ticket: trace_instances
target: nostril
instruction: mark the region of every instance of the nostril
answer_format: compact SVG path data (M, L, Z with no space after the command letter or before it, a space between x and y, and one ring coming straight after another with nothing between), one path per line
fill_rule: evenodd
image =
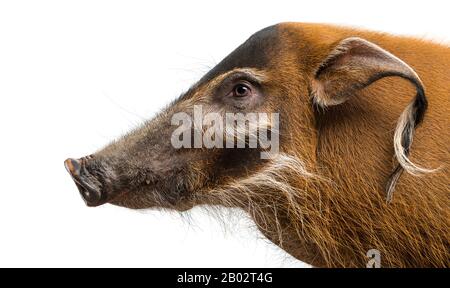
M78 160L69 158L64 162L66 170L74 177L78 177L80 176L81 164Z
M96 206L102 204L103 198L103 194L100 186L97 179L90 174L86 167L88 160L92 159L92 156L88 156L80 159L79 160L70 158L65 161L64 164L66 169L69 173L74 181L81 195L85 201L88 206Z

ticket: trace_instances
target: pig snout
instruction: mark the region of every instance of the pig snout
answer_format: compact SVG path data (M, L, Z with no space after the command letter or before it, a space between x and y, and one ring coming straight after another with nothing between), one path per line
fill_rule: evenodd
M69 158L64 163L67 171L68 171L76 185L81 195L87 206L92 207L98 206L104 204L108 201L108 193L104 191L101 177L101 173L89 169L89 163L93 158L93 156L88 156L77 160Z

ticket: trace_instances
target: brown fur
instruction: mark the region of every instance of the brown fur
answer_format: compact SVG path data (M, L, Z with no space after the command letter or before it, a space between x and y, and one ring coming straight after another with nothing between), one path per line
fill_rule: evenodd
M449 137L450 115L450 47L411 38L320 24L282 23L257 33L220 63L186 93L154 119L110 145L80 165L82 169L71 173L85 173L93 178L110 175L100 181L102 202L92 204L97 205L107 202L131 208L162 207L183 210L202 204L239 207L248 212L264 235L296 258L318 267L365 267L368 260L365 253L372 248L380 250L382 267L450 267ZM261 160L258 153L247 149L235 150L195 149L175 150L168 144L171 136L170 116L177 111L192 112L192 106L202 104L207 111L245 111L280 112L281 154L271 160ZM411 147L399 152L394 150L394 134L400 114L413 121L414 110L409 104L416 94L416 87L401 77L384 77L367 86L349 89L345 86L363 74L356 74L343 80L339 77L330 91L343 88L347 94L345 100L322 102L334 104L316 107L312 100L327 82L337 75L332 70L327 78L316 77L317 71L343 41L356 36L379 46L407 63L415 73L407 69L401 72L418 75L425 88L428 105L423 121L416 128L414 141ZM237 106L221 94L223 80L236 69L260 75L262 98ZM390 203L386 201L385 187L393 170L404 160L403 167L410 161L397 155L403 153L421 167L440 169L420 176L398 172L390 178L396 186L395 195ZM352 62L354 67L368 73L366 60ZM386 65L380 65L374 71L386 70ZM78 185L85 179L77 174ZM339 60L345 62L350 58L346 56ZM333 97L332 92L321 96Z
M421 177L404 174L397 187L395 202L387 204L383 197L384 184L394 166L392 140L395 123L415 92L413 87L402 79L389 78L378 81L344 105L329 108L323 113L308 116L318 127L318 131L310 131L310 142L301 138L293 139L292 154L303 154L300 158L308 160L308 166L315 167L319 172L334 181L336 185L311 186L321 191L314 199L298 204L309 210L311 205L322 205L308 222L306 235L310 238L301 245L289 243L286 250L300 259L317 266L336 267L363 267L367 259L364 254L370 249L377 249L381 251L383 267L450 267L450 246L449 221L450 217L449 164L450 90L450 48L422 40L323 25L289 23L281 25L286 34L286 42L303 43L304 59L300 68L295 60L290 64L309 76L328 54L333 45L348 37L361 37L379 45L397 56L413 67L421 77L426 87L429 108L423 123L419 128L413 145L411 158L416 162L428 167L443 167L440 171ZM308 188L309 182L298 177L296 186ZM315 157L305 157L303 153L315 151ZM292 119L291 126L305 121ZM301 123L294 131L305 129ZM277 242L276 237L269 233L268 237ZM293 79L291 75L285 75L283 79ZM303 118L307 111L298 113ZM299 36L293 39L292 34Z

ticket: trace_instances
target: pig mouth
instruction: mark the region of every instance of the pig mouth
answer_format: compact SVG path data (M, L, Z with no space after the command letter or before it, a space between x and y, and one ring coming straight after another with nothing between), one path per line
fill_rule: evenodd
M99 206L108 202L107 194L102 187L103 185L85 168L85 163L88 159L89 155L88 157L78 160L72 159L68 159L64 162L66 170L67 170L75 183L79 191L81 196L85 202L87 206L92 207Z

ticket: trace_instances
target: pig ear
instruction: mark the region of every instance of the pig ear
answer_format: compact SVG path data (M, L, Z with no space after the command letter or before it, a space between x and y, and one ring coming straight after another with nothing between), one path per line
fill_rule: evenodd
M417 166L408 159L409 151L413 140L414 128L422 121L427 105L423 84L416 72L407 64L387 51L372 43L360 38L349 38L340 42L318 68L312 81L312 101L320 107L326 107L341 104L351 97L355 97L358 91L378 80L385 77L396 76L403 78L409 81L415 86L417 93L415 97L400 116L394 136L394 149L399 165L392 174L387 184L387 201L391 200L393 190L403 170L413 174L427 173L432 171Z
M324 107L341 104L354 95L358 91L368 86L374 82L382 78L392 76L398 76L406 79L413 83L416 87L423 95L423 84L415 71L407 64L395 56L375 44L360 38L352 37L341 41L321 64L315 74L312 84L313 102L319 106Z

